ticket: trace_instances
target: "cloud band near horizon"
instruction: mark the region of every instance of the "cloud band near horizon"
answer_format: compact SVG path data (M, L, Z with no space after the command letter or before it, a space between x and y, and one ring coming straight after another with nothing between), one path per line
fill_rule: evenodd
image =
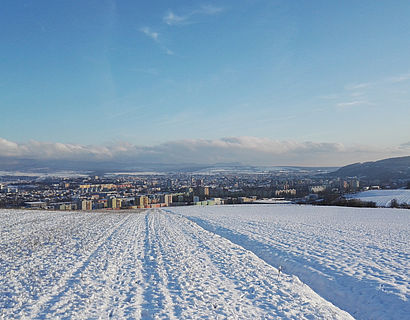
M358 145L347 146L340 143L316 142L279 141L274 139L244 136L242 137L230 137L210 140L204 139L192 139L172 141L152 146L139 146L125 142L103 146L33 141L18 143L0 137L0 157L6 158L48 160L110 161L123 161L141 163L181 164L201 164L230 163L235 162L250 165L282 166L286 165L301 166L341 166L356 162L371 161L392 157L405 156L410 154L410 142L388 148Z

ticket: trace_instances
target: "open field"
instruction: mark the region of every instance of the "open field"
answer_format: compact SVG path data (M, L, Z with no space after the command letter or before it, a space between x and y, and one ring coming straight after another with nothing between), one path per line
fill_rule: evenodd
M365 191L354 194L348 196L348 198L354 198L359 199L365 201L370 201L375 202L377 206L382 207L390 207L392 199L396 199L399 204L405 203L410 204L410 189L394 189L392 190L373 190Z
M410 309L410 211L385 208L371 209L285 205L242 205L240 206L206 207L181 207L171 209L194 221L204 228L224 237L254 253L272 266L283 266L285 273L293 274L327 300L359 319L407 319Z
M353 316L359 318L400 319L409 313L409 217L404 210L361 210L346 208L328 208L285 206L254 206L191 207L171 208L168 212L160 210L105 212L65 212L0 210L0 318L11 319L76 318L150 319L227 318L250 319L349 319ZM283 266L283 272L279 274L278 267ZM385 214L391 214L390 219L386 219Z

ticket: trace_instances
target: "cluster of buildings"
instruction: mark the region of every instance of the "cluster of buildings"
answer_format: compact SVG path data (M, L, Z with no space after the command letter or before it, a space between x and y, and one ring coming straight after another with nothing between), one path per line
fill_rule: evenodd
M229 173L200 174L184 173L156 174L118 174L88 175L68 177L52 177L48 176L30 177L19 176L7 177L0 177L0 207L17 208L36 208L58 210L111 210L149 208L188 205L214 205L252 203L264 199L272 199L296 201L317 199L323 194L331 192L343 194L358 191L366 187L356 178L345 179L335 178L303 172L287 171L278 172L238 173L233 172Z

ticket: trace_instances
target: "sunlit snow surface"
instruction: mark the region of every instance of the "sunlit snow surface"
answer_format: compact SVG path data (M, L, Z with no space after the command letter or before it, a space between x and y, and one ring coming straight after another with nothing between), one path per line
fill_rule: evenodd
M382 207L389 207L393 199L396 199L399 204L405 203L410 204L410 189L395 189L393 190L373 190L365 191L350 195L346 196L349 198L354 198L359 199L365 201L370 201L375 202L377 206Z
M350 319L350 315L325 300L295 276L286 273L278 274L278 270L249 251L214 233L206 230L183 216L158 210L109 212L48 212L42 211L0 210L0 319L232 319ZM221 207L217 209L222 215L229 211Z
M352 316L359 319L406 319L410 313L409 293L410 255L410 211L390 209L361 209L284 205L250 205L244 206L176 207L163 210L105 212L63 212L0 210L0 319L197 319L348 319ZM283 266L283 273L278 274L278 266Z
M276 267L282 264L285 273L298 276L301 280L326 299L359 319L410 319L410 210L388 209L370 209L284 205L250 205L248 206L191 207L170 208L174 211L188 217L204 228L224 237L253 252L268 263Z

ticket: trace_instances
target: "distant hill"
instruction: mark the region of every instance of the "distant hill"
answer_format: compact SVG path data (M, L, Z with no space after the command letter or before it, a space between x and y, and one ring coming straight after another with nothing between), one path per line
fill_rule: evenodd
M0 171L11 172L38 173L53 173L61 171L71 171L79 173L96 172L102 173L107 172L170 172L191 173L206 174L211 172L238 173L284 172L302 175L321 174L333 171L337 168L331 167L305 167L283 166L260 166L246 165L239 163L219 163L211 164L179 163L148 163L136 162L130 159L106 161L78 160L49 160L39 159L9 158L0 156Z
M135 163L134 161L126 159L122 161L117 160L109 161L75 160L53 160L31 159L18 159L14 158L0 157L0 171L41 172L51 173L57 171L66 170L78 172L95 171L105 172L126 171L151 171L162 172L188 170L198 170L204 168L204 165L192 164L188 163L180 164L143 163Z
M354 176L371 180L375 180L386 181L393 179L410 179L410 156L402 157L390 158L372 162L358 163L353 164L345 166L341 168L336 171L329 174L329 175L339 177L352 177Z

